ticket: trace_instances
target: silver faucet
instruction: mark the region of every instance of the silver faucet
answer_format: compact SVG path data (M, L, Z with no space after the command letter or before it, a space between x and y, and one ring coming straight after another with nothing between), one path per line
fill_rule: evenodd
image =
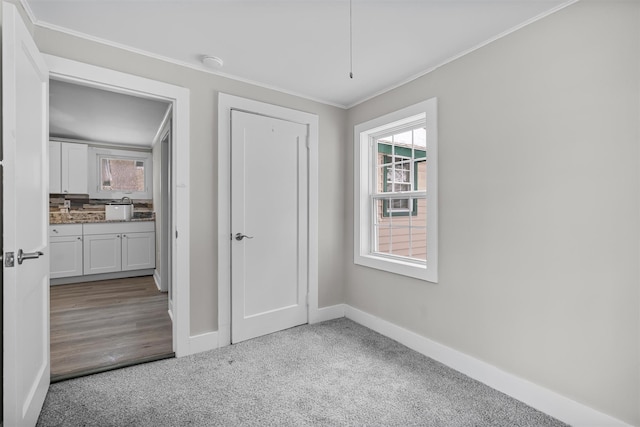
M126 197L122 197L121 202L128 202L128 204L133 204L132 200L131 199L131 198L124 196Z

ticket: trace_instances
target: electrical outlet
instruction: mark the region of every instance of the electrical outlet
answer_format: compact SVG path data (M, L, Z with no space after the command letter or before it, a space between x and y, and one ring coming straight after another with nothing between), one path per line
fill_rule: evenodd
M68 209L69 207L70 209L70 200L64 200L64 202L63 207Z

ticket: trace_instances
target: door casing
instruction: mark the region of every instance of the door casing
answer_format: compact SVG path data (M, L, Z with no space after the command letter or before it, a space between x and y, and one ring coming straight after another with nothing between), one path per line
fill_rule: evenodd
M227 94L219 93L218 106L218 345L222 347L231 344L231 227L230 203L231 195L230 183L231 179L231 110L239 110L307 125L309 138L308 193L308 291L309 298L308 313L308 323L317 323L320 319L318 304L318 138L319 119L317 115Z
M189 311L190 291L190 269L189 264L190 254L189 237L190 239L189 170L190 132L189 125L189 89L100 67L45 54L45 60L50 70L50 78L86 86L147 98L169 102L173 111L171 159L172 187L172 196L171 216L173 224L170 243L173 256L171 260L172 283L175 283L171 316L173 320L173 348L177 358L194 352L190 347L190 315Z

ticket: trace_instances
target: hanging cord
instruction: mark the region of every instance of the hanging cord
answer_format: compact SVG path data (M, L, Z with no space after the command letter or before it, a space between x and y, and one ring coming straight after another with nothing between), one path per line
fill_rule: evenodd
M352 0L349 0L349 29L350 35L349 46L350 52L349 50L350 60L350 71L349 76L352 80L353 78L353 34L352 13Z

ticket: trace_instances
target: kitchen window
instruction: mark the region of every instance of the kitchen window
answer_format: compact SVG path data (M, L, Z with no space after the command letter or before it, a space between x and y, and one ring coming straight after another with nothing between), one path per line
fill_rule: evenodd
M89 147L89 193L91 198L102 199L119 199L126 196L132 199L152 199L152 156L150 152L142 151L107 149L109 148Z
M437 283L437 143L436 98L415 105L356 126L354 134L355 144L355 192L356 196L354 237L355 241L354 263Z

